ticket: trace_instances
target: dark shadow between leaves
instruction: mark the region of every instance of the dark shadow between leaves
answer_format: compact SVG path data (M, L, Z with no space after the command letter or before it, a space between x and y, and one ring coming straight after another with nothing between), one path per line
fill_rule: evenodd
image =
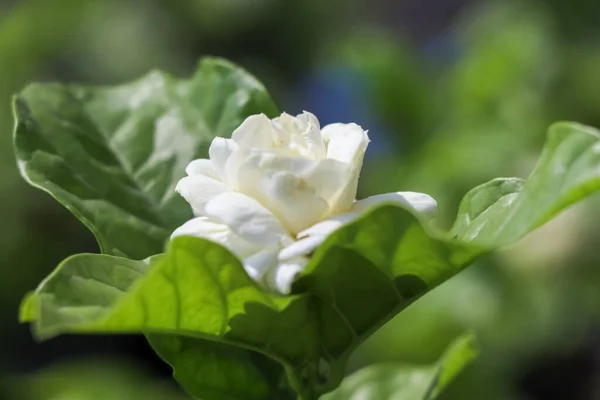
M407 274L396 277L394 280L394 283L398 291L402 296L405 299L409 301L413 301L426 293L429 289L429 287L425 281L419 277L413 274Z

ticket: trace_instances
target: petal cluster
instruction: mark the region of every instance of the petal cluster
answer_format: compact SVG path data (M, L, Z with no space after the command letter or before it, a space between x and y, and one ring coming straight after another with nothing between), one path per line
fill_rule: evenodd
M288 294L294 278L307 265L310 255L329 234L376 204L391 202L407 207L425 216L432 216L436 211L436 202L430 197L421 193L401 192L374 196L359 201L355 200L359 176L369 139L366 131L356 124L332 124L321 128L316 117L307 112L295 117L285 113L271 120L263 114L250 116L234 131L230 139L215 137L209 149L209 159L193 160L186 169L187 176L180 180L176 189L190 204L196 217L174 231L172 237L190 235L209 239L226 247L241 259L248 274L259 283L282 294Z

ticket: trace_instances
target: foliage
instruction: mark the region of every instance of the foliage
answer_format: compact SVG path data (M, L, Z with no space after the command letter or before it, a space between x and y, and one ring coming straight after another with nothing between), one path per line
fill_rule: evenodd
M261 112L271 115L277 111L262 85L243 70L219 59L204 59L192 80L181 80L155 72L131 84L110 88L33 84L15 98L15 148L22 174L29 182L53 195L95 234L104 255L84 254L68 258L23 302L21 319L33 322L36 335L42 339L62 333L145 333L158 353L175 368L175 376L189 393L200 398L266 398L273 393L284 396L289 392L278 373L285 371L290 387L303 398L312 398L336 388L343 379L347 359L358 345L400 311L488 251L516 241L566 207L598 189L599 135L594 129L571 123L553 124L541 160L527 182L514 179L497 179L474 189L464 197L456 223L450 234L425 226L407 210L391 205L378 208L332 234L315 252L308 267L295 283L292 297L279 297L261 290L245 273L238 259L218 245L198 238L179 238L171 241L165 253L161 255L169 231L191 215L172 189L189 160L205 155L207 141L214 136L226 136L248 115Z

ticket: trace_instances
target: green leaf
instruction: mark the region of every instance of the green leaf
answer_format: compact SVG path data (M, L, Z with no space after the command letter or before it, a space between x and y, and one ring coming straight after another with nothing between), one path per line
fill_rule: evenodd
M432 400L438 397L450 382L477 357L477 348L474 337L470 335L466 335L456 340L448 349L438 362L431 365L423 366L408 365L400 363L392 363L375 365L364 368L348 377L344 380L338 389L331 393L322 397L323 400L356 400L368 398L383 400L391 399L398 400Z
M305 329L306 313L305 296L301 299L280 297L263 292L245 272L239 260L222 247L202 239L186 237L176 239L170 243L169 252L143 261L135 261L112 256L88 254L76 255L64 261L57 269L36 291L34 313L31 296L27 301L23 318L35 317L34 334L42 340L64 332L135 333L167 335L183 335L193 339L210 339L261 351L285 363L303 359L306 345L287 340L290 336ZM255 365L238 357L237 364L231 356L232 351L203 347L186 338L151 336L150 341L175 369L175 376L190 393L204 399L218 399L226 393L231 398L269 398L266 389L270 384ZM206 362L203 377L198 375L201 360ZM199 354L209 355L210 360L193 358ZM302 302L286 311L286 306L298 300ZM279 316L280 311L285 324L280 323Z
M246 273L239 260L222 247L202 239L190 237L177 238L171 242L167 253L144 261L133 261L117 257L96 255L79 255L66 260L37 290L38 312L33 331L42 339L64 332L135 333L178 335L230 344L261 353L281 363L287 372L290 385L304 397L311 398L335 388L343 377L346 361L353 350L383 323L435 286L456 273L471 260L471 251L462 245L443 238L430 237L417 218L406 210L395 206L383 206L334 233L315 254L305 276L297 282L294 296L282 297L262 291ZM191 363L183 361L185 352L157 349L175 367L175 375L191 394L206 399L219 397L207 397L206 381L199 381ZM245 368L245 376L258 376L257 371ZM265 378L259 386L271 385ZM346 272L351 264L352 274ZM218 374L214 379L224 381Z
M245 71L223 60L209 58L202 61L194 77L188 80L175 78L160 72L153 72L135 82L117 87L85 87L73 85L39 84L31 85L15 98L15 150L23 176L32 184L50 193L76 215L95 235L104 253L138 259L162 252L165 239L173 229L191 216L190 207L173 191L177 180L184 175L184 168L191 159L207 156L208 145L214 136L226 137L249 115L263 112L272 117L279 112L262 85ZM90 294L89 305L77 308L77 312L92 315L101 311L109 292L119 293L105 287L108 278L86 273L82 266L81 280L72 283L79 289L73 291L75 301ZM152 343L168 362L178 366L186 362L188 353L167 352L168 346L161 346L161 339L168 344L178 339L163 335L150 338ZM22 303L21 318L23 322L35 320L38 298L32 295ZM105 269L105 258L83 256L75 261L77 265L94 264L94 268ZM119 260L110 270L118 281L120 274L129 275L127 261ZM224 352L214 352L213 363L207 363L204 368L219 368L230 359L217 360ZM58 286L56 300L46 299L40 303L46 307L49 301L56 301L59 308L62 293L71 289ZM200 344L204 352L210 351L205 343ZM99 288L88 288L98 282ZM240 376L233 371L232 379ZM117 287L121 282L109 282ZM43 319L48 313L41 313Z
M43 338L65 332L136 332L179 335L230 344L262 353L284 365L292 388L305 397L310 398L335 388L343 378L346 361L354 349L383 324L420 297L457 273L483 252L516 239L577 199L590 193L594 187L600 158L594 156L600 141L595 131L573 124L560 124L553 127L542 159L527 184L517 180L497 180L476 189L465 197L454 233L462 240L454 240L423 227L417 218L405 209L390 205L379 207L332 234L316 251L303 275L295 283L292 297L279 297L263 291L248 277L239 261L226 250L213 243L197 238L179 238L171 242L167 254L142 261L133 261L112 256L82 255L67 259L38 289L34 298L26 301L24 320L35 317L35 332ZM171 359L176 374L191 393L204 393L202 385L193 379L190 370L177 371L182 359ZM495 226L502 234L500 241L474 245L475 239ZM527 202L518 199L527 192L537 209L524 208ZM161 351L167 359L178 352ZM31 311L34 299L37 303L37 314Z
M316 251L303 275L295 283L292 297L279 297L262 290L247 276L239 260L222 247L198 238L179 238L171 242L165 255L157 255L171 230L190 216L189 208L172 190L189 160L204 154L213 135L228 136L247 114L264 112L272 116L276 110L267 94L254 78L224 61L210 59L202 62L196 77L186 82L155 72L137 82L116 88L93 88L53 85L32 85L16 98L15 148L23 175L34 185L54 195L94 232L105 255L79 255L66 260L24 301L20 319L33 322L35 335L44 339L64 332L95 333L145 333L160 355L175 368L175 377L189 393L202 398L271 398L283 388L278 371L285 370L289 383L301 398L312 399L337 387L344 375L346 361L355 348L392 317L439 284L456 274L482 253L520 238L568 205L597 189L599 162L597 155L599 133L576 124L555 124L540 163L527 183L512 179L497 180L476 189L466 196L451 237L428 230L408 210L388 205L374 210L332 234ZM277 368L246 350L254 351L282 364ZM233 345L245 350L230 350L221 345Z
M16 156L22 174L29 183L49 193L65 206L95 234L103 253L140 259L163 251L164 242L173 229L192 216L190 208L173 189L184 173L185 166L193 159L206 156L208 146L214 136L228 136L249 115L260 112L275 116L277 109L262 85L245 71L223 60L209 58L202 61L192 80L179 79L160 72L153 72L135 82L115 87L92 87L52 84L32 84L15 97L14 108L16 123L14 138Z
M312 305L320 342L318 346L321 359L329 365L331 371L328 382L323 383L322 390L328 391L336 387L343 377L347 360L355 349L367 338L389 320L430 290L462 270L481 252L479 248L455 241L427 229L420 223L419 219L403 208L387 205L373 210L354 222L334 232L315 252L302 277L295 282L293 289L294 293L310 293L318 299Z
M496 179L475 188L468 193L462 201L452 233L461 240L482 246L496 248L516 241L529 232L543 224L570 205L595 192L600 188L600 132L593 128L574 123L563 122L552 125L549 130L546 144L536 167L526 182L516 179Z
M25 296L21 302L19 313L19 321L23 323L26 322L33 322L37 317L36 307L37 305L37 298L35 292L28 292Z
M154 334L149 336L149 341L155 351L166 361L171 365L174 371L174 377L187 392L201 399L237 399L241 400L280 399L290 399L290 395L284 388L280 388L282 373L282 367L275 362L257 353L244 350L236 347L184 336Z

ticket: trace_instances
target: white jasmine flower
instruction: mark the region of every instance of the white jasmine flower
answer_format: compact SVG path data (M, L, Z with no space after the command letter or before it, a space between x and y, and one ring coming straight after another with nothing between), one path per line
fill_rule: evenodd
M174 231L172 237L190 235L209 239L226 247L241 259L248 274L259 283L282 294L288 294L294 277L304 269L312 252L335 230L375 205L383 203L396 203L430 219L437 212L436 202L428 195L410 192L402 192L377 195L359 201L355 200L359 176L365 151L369 141L366 131L356 124L332 124L321 128L315 115L306 112L295 117L285 113L271 121L263 114L250 116L233 133L231 139L214 138L209 150L209 159L193 160L186 169L187 176L181 179L176 189L191 205L196 217Z

